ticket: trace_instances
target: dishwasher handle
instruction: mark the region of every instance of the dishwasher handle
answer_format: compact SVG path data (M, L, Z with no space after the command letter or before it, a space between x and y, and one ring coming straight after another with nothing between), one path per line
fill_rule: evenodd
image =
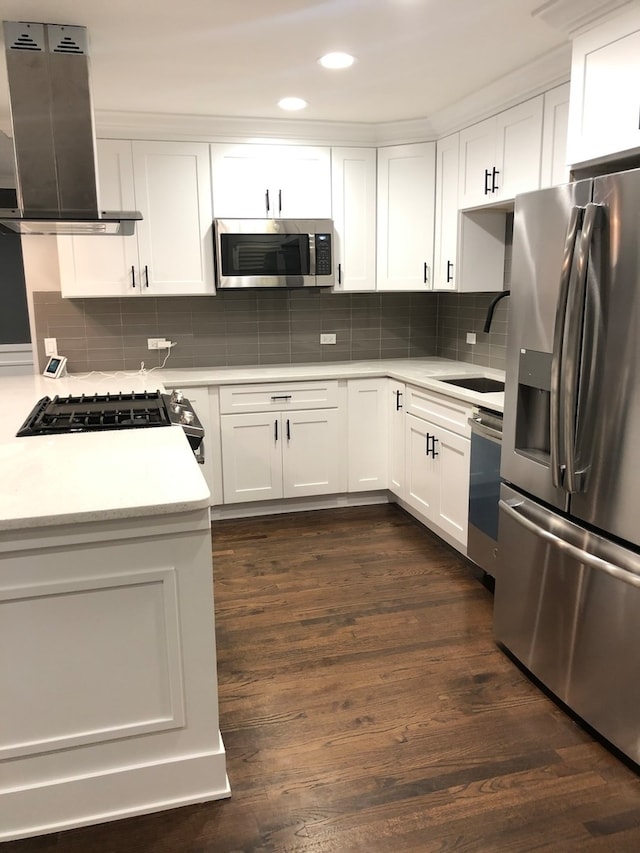
M498 443L502 443L502 429L487 423L483 420L481 415L475 415L467 419L468 423L471 428L472 432L494 441Z

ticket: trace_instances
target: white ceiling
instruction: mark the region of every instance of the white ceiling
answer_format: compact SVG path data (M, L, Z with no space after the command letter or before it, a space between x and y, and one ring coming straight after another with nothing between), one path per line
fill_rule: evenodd
M428 117L566 44L567 36L530 14L542 0L182 0L173 3L157 0L0 0L1 19L84 25L88 28L94 110L106 111L262 118L293 118L306 120L375 123ZM316 63L319 56L335 49L355 54L358 62L349 70L327 72ZM310 105L301 113L283 113L275 104L282 96L302 96ZM8 116L8 98L4 55L0 59L0 117Z

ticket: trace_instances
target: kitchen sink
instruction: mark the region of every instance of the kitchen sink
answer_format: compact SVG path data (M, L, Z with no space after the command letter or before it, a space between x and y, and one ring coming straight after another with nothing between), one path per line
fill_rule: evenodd
M486 377L463 377L461 378L444 379L440 380L446 384L450 384L480 393L487 393L500 392L504 391L504 382Z

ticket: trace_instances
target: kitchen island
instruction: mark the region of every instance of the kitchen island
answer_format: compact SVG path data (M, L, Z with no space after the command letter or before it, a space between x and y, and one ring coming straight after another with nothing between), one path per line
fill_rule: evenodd
M219 732L208 489L180 426L16 438L15 433L40 396L159 388L154 375L130 375L49 380L38 376L0 379L0 390L11 405L0 426L0 680L0 840L9 840L229 796L224 746Z

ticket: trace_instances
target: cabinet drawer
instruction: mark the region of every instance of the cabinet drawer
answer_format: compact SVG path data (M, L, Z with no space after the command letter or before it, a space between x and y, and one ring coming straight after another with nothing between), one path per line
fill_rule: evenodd
M470 437L470 428L468 424L468 419L471 415L473 407L449 397L432 393L416 387L407 386L407 412L464 436Z
M247 412L282 411L294 409L333 408L338 406L338 380L302 382L225 386L220 387L220 410L222 414Z

